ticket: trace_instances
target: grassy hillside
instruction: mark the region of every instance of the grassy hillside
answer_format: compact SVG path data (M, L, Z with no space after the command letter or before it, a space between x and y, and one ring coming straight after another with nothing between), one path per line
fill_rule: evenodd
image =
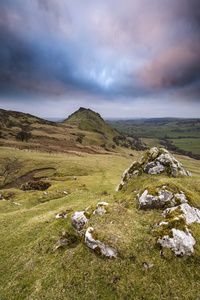
M142 141L150 147L153 145L156 146L164 145L168 149L177 153L193 156L194 158L199 159L200 157L200 119L184 119L162 118L158 119L146 119L132 120L110 121L107 122L108 124L120 132L142 138Z
M134 179L126 188L119 192L114 191L120 181L122 173L139 155L137 151L132 152L133 157L122 154L112 155L83 155L79 157L68 155L54 155L29 152L10 149L9 155L17 154L24 165L18 176L22 176L36 169L42 169L33 175L35 180L42 179L52 185L45 191L22 191L13 183L9 189L2 189L0 203L0 214L1 232L0 255L1 264L0 273L0 298L5 299L136 299L198 299L200 295L199 289L200 269L200 224L191 225L196 242L194 256L183 258L177 257L167 250L162 257L155 245L155 239L152 233L152 228L161 218L162 210L138 210L137 200L134 200L137 193L143 191L145 187L153 186L157 184L170 184L178 187L189 195L191 203L200 209L200 190L199 186L200 174L200 165L199 161L179 156L175 157L182 162L184 167L192 173L194 177L170 178L164 175L151 176L147 174ZM94 215L90 219L86 227L93 226L97 232L99 240L115 248L118 252L118 259L109 259L103 258L96 254L83 243L83 239L78 237L70 222L70 213L83 210L90 205L95 205L101 201L110 202L110 211L104 215ZM58 249L52 253L53 246L61 236L64 230L77 237L76 242L63 249ZM55 215L67 210L68 218L56 220ZM0 148L0 164L4 157L8 155L7 149ZM73 181L75 175L78 180Z
M81 108L67 119L66 121L60 123L58 122L52 122L38 118L29 114L11 111L0 110L0 146L21 149L26 149L43 152L56 153L88 153L93 154L110 152L123 151L121 147L128 149L136 149L141 146L139 139L127 138L123 135L118 133L103 121L100 115L90 110Z

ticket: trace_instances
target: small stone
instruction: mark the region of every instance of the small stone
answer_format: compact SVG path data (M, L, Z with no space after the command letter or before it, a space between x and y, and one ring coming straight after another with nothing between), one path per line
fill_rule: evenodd
M91 249L95 251L103 256L106 256L108 258L116 258L117 256L117 252L114 248L107 246L99 241L100 240L96 240L92 235L94 233L94 229L91 227L89 227L86 232L85 237L85 244Z
M54 246L52 250L52 252L53 252L59 248L66 248L68 245L68 240L66 239L60 238L56 244Z
M87 219L85 216L83 211L79 212L75 212L75 213L71 215L71 223L74 228L79 232L83 229L88 220Z
M96 208L93 212L93 214L100 214L98 215L105 214L107 211L106 207L107 208L108 207L108 203L104 202L99 202L101 203L98 203Z

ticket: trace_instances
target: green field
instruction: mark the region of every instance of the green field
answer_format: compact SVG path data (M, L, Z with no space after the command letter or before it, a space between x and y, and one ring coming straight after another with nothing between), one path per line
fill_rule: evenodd
M17 154L23 163L23 167L17 176L21 176L34 169L51 168L55 169L39 171L34 175L35 179L43 177L45 181L51 184L47 191L23 191L17 188L2 189L0 203L1 240L0 249L0 299L131 299L199 299L200 295L199 283L200 275L200 224L191 225L191 229L196 240L195 254L187 258L176 257L171 251L166 252L164 257L160 255L159 249L155 247L155 239L152 234L152 228L161 218L162 210L139 210L135 198L136 194L142 192L146 187L158 184L173 184L186 193L194 206L200 208L200 162L189 158L177 157L182 163L185 168L192 172L193 177L173 178L162 175L136 177L126 191L115 192L116 187L120 182L122 173L128 168L131 163L139 157L140 152L132 151L132 157L124 153L109 155L90 155L86 154L54 155L0 148L0 164L5 156ZM96 229L99 240L117 249L118 253L117 259L108 259L98 256L84 244L83 239L78 236L70 223L70 213L83 210L90 205L95 205L101 201L110 202L110 211L104 215L93 215L86 226L92 226ZM61 236L63 231L67 231L77 237L77 242L64 249L59 249L52 253L53 246ZM67 209L69 213L68 218L56 220L55 216ZM153 264L151 268L146 268L144 264ZM79 180L72 180L74 175ZM14 202L22 204L17 206Z
M120 132L124 133L129 135L136 136L143 139L150 148L156 140L156 146L158 141L165 140L172 142L172 146L170 150L174 151L175 148L173 146L179 147L175 150L175 152L183 154L179 149L183 150L187 152L191 152L190 157L193 153L198 159L197 154L200 158L200 119L174 119L163 118L159 119L149 119L129 120L107 121L108 124ZM185 155L189 155L186 152Z

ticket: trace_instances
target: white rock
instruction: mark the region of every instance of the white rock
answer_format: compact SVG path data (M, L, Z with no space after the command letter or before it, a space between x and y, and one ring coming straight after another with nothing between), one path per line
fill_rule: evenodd
M79 212L75 212L75 213L71 215L71 223L72 225L78 232L82 230L87 222L88 221L86 217L85 216L83 211Z
M200 210L199 210L196 208L192 207L187 203L182 203L184 204L177 206L184 212L180 214L180 216L185 218L188 225L195 222L200 223ZM165 217L166 215L176 209L178 208L176 207L172 207L174 208L169 208L164 211L162 215Z
M177 193L174 195L176 198L180 199L181 203L181 204L186 203L188 202L184 193L182 191L181 194Z
M168 235L161 238L156 241L159 243L164 247L170 248L176 255L185 256L189 256L193 254L194 253L194 249L193 246L194 246L196 242L192 235L190 234L188 229L186 229L186 232L178 230L173 228L172 231L173 234L173 238L170 238Z
M117 256L117 251L113 248L105 245L98 240L95 240L92 236L93 231L94 233L94 229L91 227L89 227L86 232L85 237L85 243L90 249L95 250L97 247L101 254L101 255L105 256L109 258L116 258Z
M149 167L148 174L155 175L161 173L166 170L165 166L161 165L160 162L156 162L156 164L154 164L150 169ZM149 166L149 164L146 165L148 166L144 169L146 170Z
M59 214L57 214L56 217L56 219L59 219L63 217Z
M21 205L21 204L13 201L14 204L17 205Z
M98 203L96 208L93 212L93 214L101 214L99 215L104 214L108 211L104 208L109 205L107 204L109 203L103 202L99 202L101 203Z
M171 204L169 204L170 206L174 205L173 201L173 193L171 192L170 191L157 189L158 193L158 196L149 195L148 192L148 190L145 190L139 199L139 208L145 209L146 208L158 208L162 207L167 203L169 202Z

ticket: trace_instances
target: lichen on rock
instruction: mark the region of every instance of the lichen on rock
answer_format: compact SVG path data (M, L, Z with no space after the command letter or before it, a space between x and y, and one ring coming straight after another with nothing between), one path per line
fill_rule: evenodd
M121 182L118 186L116 190L117 191L121 190L125 183L131 178L137 175L142 175L140 174L145 173L153 175L159 174L165 172L170 176L175 177L177 177L181 175L188 176L192 176L190 172L183 169L183 168L182 164L171 155L166 149L154 147L149 150L148 150L141 154L138 160L139 161L134 161L128 169L124 171L123 176L122 174Z
M186 203L188 202L184 193L182 192L174 194L163 186L162 188L156 188L154 189L154 193L151 192L152 188L147 188L139 198L139 208L142 209L150 209L168 207L173 207L179 204Z
M177 206L179 207L174 207L166 209L162 214L165 218L174 212L176 212L178 209L181 210L182 213L179 214L180 216L185 218L186 220L187 225L191 224L195 222L200 223L200 210L196 208L192 207L187 203L182 203L184 204Z
M192 235L190 233L188 229L186 229L186 232L173 228L172 231L173 237L169 237L169 235L159 238L157 242L163 247L165 247L169 248L178 256L189 256L193 254L194 253L194 249L193 246L194 246L196 242Z
M193 245L194 246L196 242L189 230L188 225L189 225L195 222L200 223L200 212L198 209L191 207L188 203L184 203L176 207L169 208L164 211L162 215L165 217L163 221L158 224L154 226L153 234L158 237L157 243L161 245L162 247L166 247L170 249L177 255L184 256L188 256L194 253Z

